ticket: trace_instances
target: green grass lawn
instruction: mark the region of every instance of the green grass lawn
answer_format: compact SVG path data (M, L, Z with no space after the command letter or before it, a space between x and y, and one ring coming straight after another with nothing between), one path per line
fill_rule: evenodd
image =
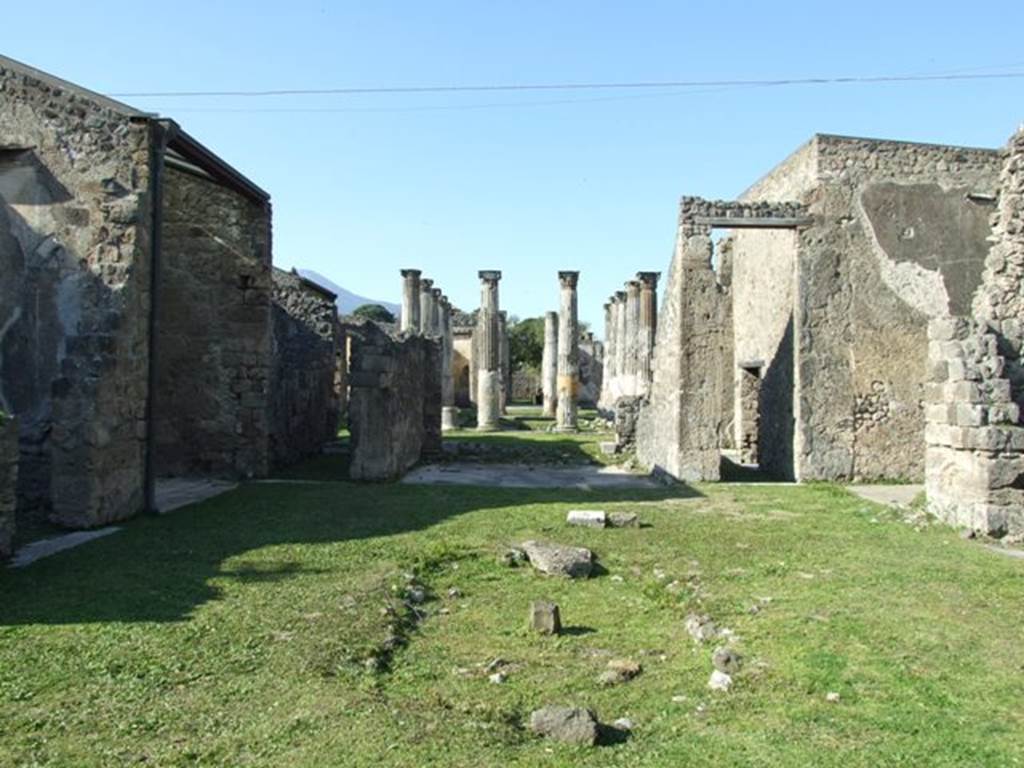
M16 571L0 571L0 766L843 766L1006 766L1024 762L1024 563L995 555L937 525L920 531L832 486L727 486L602 492L335 484L254 484L166 517L134 520L119 533ZM636 723L632 738L586 750L538 740L522 727L534 707L562 703L592 707L604 723L626 716ZM497 562L503 547L533 537L592 547L602 574L582 582L561 581ZM683 628L683 617L698 609L735 631L746 664L728 694L708 691L711 647L696 647ZM572 507L637 510L647 527L615 530L568 529L563 516ZM524 626L531 599L556 599L568 631L557 639L532 636ZM621 687L601 688L594 679L614 656L635 658L645 671ZM431 595L419 624L399 599L407 573L416 576ZM510 664L507 683L491 684L482 665L499 656ZM381 646L391 631L400 639L393 651Z

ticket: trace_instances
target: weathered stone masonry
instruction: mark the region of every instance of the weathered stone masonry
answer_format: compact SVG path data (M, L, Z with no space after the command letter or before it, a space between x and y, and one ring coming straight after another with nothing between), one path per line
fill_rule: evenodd
M979 285L999 157L995 151L818 135L746 192L738 202L720 203L683 199L692 223L679 234L684 243L715 228L732 231L720 249L717 282L728 299L721 308L729 313L731 357L720 362L724 370L702 386L718 390L720 448L732 441L748 451L755 445L760 466L776 477L801 480L916 479L923 474L923 453L906 449L923 441L928 318L964 311ZM662 325L681 285L671 277L659 323L656 366L674 368L673 351L662 348ZM638 451L643 453L644 433L641 428ZM696 250L708 250L710 239Z
M0 415L0 559L10 556L12 549L12 541L15 530L16 494L19 455L18 442L18 432L16 420Z
M418 462L423 455L439 452L441 437L441 346L437 341L417 335L390 336L373 322L366 321L349 328L353 338L350 379L349 423L352 435L352 459L350 474L354 480L394 480Z
M926 490L929 510L948 522L993 535L1024 535L1024 429L1021 425L1021 411L1024 404L1024 371L1021 364L1024 347L1024 130L1011 138L999 182L998 204L992 216L992 244L985 261L981 287L973 297L972 315L933 319L929 326L929 383L926 389Z
M0 408L18 415L22 459L18 490L24 514L50 514L64 524L86 526L130 516L142 507L146 433L150 268L149 257L152 217L151 154L163 127L109 100L90 97L61 82L0 56L0 275Z
M161 476L214 475L245 477L265 475L270 467L271 304L272 293L269 202L227 188L200 174L169 166L164 173L163 208L163 244L158 285L156 332L157 394L154 405L157 474Z
M18 515L44 515L68 527L90 527L131 516L147 505L157 473L248 475L265 473L269 465L271 349L271 241L269 196L168 120L162 120L0 56L0 275L0 408L18 415L20 455Z
M341 337L334 294L293 272L287 272L274 268L273 273L273 367L270 391L271 411L270 438L271 460L274 465L284 465L318 453L323 445L336 437L340 416L340 404L334 382Z

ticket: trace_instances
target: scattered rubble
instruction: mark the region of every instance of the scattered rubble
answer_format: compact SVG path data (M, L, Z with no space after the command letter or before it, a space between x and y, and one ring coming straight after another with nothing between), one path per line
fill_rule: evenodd
M534 568L549 575L565 576L571 578L585 578L589 576L593 568L593 555L590 549L566 546L534 541L523 542L521 549L525 552L529 562Z
M533 733L562 743L592 746L596 744L599 730L597 718L589 709L554 706L549 706L531 712L529 727Z

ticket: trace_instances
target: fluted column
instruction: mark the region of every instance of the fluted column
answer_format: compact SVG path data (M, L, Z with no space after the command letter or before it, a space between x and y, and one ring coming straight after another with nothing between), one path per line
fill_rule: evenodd
M500 365L499 332L499 296L498 285L502 272L494 270L479 271L481 282L481 301L477 327L477 381L478 385L477 408L477 429L483 431L491 431L499 429Z
M442 296L440 304L441 351L442 355L442 430L447 431L457 428L457 421L458 409L455 405L455 395L452 362L453 358L453 335L451 319L451 304L446 296Z
M442 313L441 306L443 293L440 288L434 287L431 292L431 305L430 334L439 338L442 334Z
M430 335L431 331L430 321L431 315L431 306L433 299L432 290L433 280L424 278L421 278L420 283L419 306L419 331L424 335Z
M616 375L616 384L615 395L616 399L626 394L626 366L628 346L627 331L627 307L625 291L619 291L615 293L616 305L616 359L615 363Z
M421 271L416 269L404 269L400 272L402 277L402 298L400 324L400 331L414 333L419 332L420 322L420 281Z
M638 394L648 394L653 377L653 353L657 328L657 286L660 275L658 272L638 272L637 277L640 283L639 312L639 323L637 344L638 350Z
M605 410L613 405L611 398L612 362L614 345L612 307L611 301L603 305L604 313L604 338L602 368L602 385L598 405Z
M624 394L634 396L638 394L638 372L639 364L638 341L640 314L640 283L634 279L625 282L626 290L626 354L625 358L626 372L626 390Z
M558 316L557 312L550 311L545 313L544 339L542 367L543 416L553 418L556 416L557 386Z
M558 273L560 285L560 305L559 320L556 419L556 431L577 431L577 398L579 382L579 331L577 309L577 287L579 272L573 271L562 271Z

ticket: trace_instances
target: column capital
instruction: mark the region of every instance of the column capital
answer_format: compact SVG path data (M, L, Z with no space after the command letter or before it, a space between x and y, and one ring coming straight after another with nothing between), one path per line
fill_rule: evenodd
M406 269L401 269L400 273L402 277L419 277L423 272L419 269L415 269L410 268Z
M504 322L508 320L507 319L508 314L506 310L499 310L498 315L500 319Z
M579 271L559 271L558 276L561 286L567 288L576 288L577 286L579 275Z
M433 284L433 279L422 278L420 282L420 288L421 292L431 292Z
M652 289L656 288L661 272L638 272L636 276L642 287Z
M620 303L626 302L627 295L625 291L617 291L614 295L615 299Z
M435 299L440 300L444 292L439 288L431 288L431 292Z
M479 278L485 283L498 282L502 276L502 272L499 270L480 270L478 273Z
M639 292L641 283L637 280L629 280L624 283L626 290L627 295Z

